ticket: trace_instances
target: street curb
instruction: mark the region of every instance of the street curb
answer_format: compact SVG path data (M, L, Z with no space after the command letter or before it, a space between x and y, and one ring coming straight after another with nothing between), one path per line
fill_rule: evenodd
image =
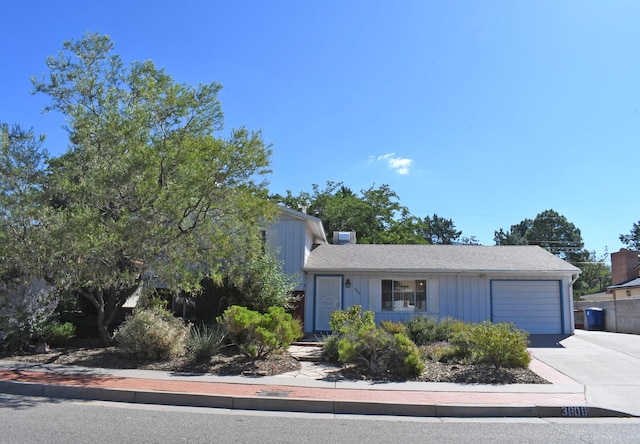
M0 381L0 393L16 395L56 398L106 401L145 404L216 408L232 410L250 410L336 414L343 415L374 415L420 417L447 417L470 418L476 417L545 418L589 418L634 417L627 413L595 407L579 406L497 405L480 405L460 404L432 405L347 401L265 397L242 397L236 396L132 390L46 384L26 382Z

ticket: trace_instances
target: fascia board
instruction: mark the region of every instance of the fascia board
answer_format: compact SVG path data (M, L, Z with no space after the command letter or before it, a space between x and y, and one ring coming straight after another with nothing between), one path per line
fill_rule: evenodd
M456 269L412 269L390 268L381 269L359 268L344 268L340 269L332 268L309 268L305 267L303 270L309 273L383 273L387 274L394 273L453 274L463 274L484 275L488 274L509 276L512 275L527 276L552 275L561 275L572 276L579 272L572 270L507 270L475 269L464 270Z

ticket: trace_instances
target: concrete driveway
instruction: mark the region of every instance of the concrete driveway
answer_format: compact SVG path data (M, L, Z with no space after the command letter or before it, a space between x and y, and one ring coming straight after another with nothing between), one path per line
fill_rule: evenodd
M568 337L532 336L530 350L534 357L568 376L584 386L588 405L612 409L640 416L640 335L594 331L576 330L574 335Z

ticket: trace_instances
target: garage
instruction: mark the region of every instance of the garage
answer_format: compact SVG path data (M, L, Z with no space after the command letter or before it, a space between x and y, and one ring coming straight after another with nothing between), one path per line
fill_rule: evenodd
M491 280L491 322L514 322L517 328L525 330L531 334L561 334L563 322L561 304L561 282L556 280Z

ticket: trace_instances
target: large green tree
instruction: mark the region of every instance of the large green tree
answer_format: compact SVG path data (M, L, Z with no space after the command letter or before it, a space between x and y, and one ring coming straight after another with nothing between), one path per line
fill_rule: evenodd
M423 235L431 244L452 244L458 241L462 234L462 232L455 229L455 225L452 219L448 219L441 217L434 213L433 216L426 216L424 219L424 226Z
M374 184L369 188L361 191L359 196L341 182L333 182L329 181L323 190L318 184L313 184L311 193L303 192L294 197L289 190L286 196L273 196L274 200L296 210L305 209L307 213L322 220L328 237L331 241L333 231L356 231L359 243L388 243L386 233L395 223L395 218L398 213L402 213L403 208L399 203L397 194L386 184L376 188Z
M578 297L582 295L603 292L611 285L612 281L611 270L606 261L606 256L602 257L598 257L595 252L584 251L578 255L578 260L574 260L573 264L579 267L582 271L580 276L574 285L574 297Z
M517 224L511 226L510 230L506 231L506 232L501 228L493 234L496 245L527 245L528 243L527 234L533 224L533 220L529 219L525 219Z
M580 268L582 273L574 285L574 295L577 296L602 291L610 282L610 270L605 264L603 258L597 259L595 252L590 252L585 250L580 230L563 216L553 210L547 210L540 213L533 219L525 219L505 232L502 228L495 232L494 239L497 245L539 245L559 257Z
M35 136L32 130L24 130L19 125L11 126L5 123L0 123L0 283L6 286L20 285L37 276L34 272L37 263L43 259L44 253L42 246L45 237L40 215L44 201L42 190L45 175L44 170L47 154L42 145L44 138Z
M624 244L629 248L635 250L640 250L640 220L638 223L634 223L631 230L629 234L621 234L619 237L620 241Z
M277 202L293 209L302 210L322 220L329 242L334 231L355 231L358 243L387 244L451 244L456 243L477 244L475 237L463 237L461 231L455 229L455 223L450 219L446 219L435 214L422 219L411 214L408 208L400 204L398 195L387 184L377 188L373 185L357 194L341 182L333 182L329 181L323 190L316 184L312 184L312 193L302 192L296 197L289 190L285 196L276 195L271 197Z
M268 171L271 152L259 133L240 128L232 130L227 138L216 135L223 127L223 116L218 96L221 86L215 82L193 86L178 83L150 61L132 63L127 67L113 50L113 43L108 36L87 33L81 40L65 42L58 55L47 59L49 74L33 81L35 92L47 95L51 101L45 111L58 111L66 117L70 146L65 154L49 161L45 190L51 210L46 219L49 233L47 275L58 288L76 293L91 303L97 311L99 334L104 343L109 341L109 328L119 307L146 281L175 291L198 292L203 278L219 280L223 272L236 264L251 261L260 251L259 227L274 215L275 208L267 198L265 175Z
M425 221L416 216L412 215L407 208L403 207L400 214L400 217L394 220L393 222L383 234L385 244L429 244L430 240L423 235L426 229Z
M537 215L533 220L527 218L512 227L506 233L502 228L495 232L494 239L497 245L539 245L561 258L570 261L579 261L584 245L580 230L564 216L553 210L545 210Z

